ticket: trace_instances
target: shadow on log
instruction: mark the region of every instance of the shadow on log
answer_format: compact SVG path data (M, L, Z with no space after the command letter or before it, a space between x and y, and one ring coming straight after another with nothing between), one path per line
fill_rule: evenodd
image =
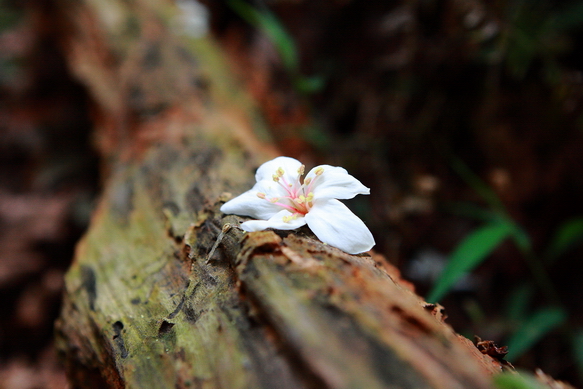
M442 322L440 308L425 304L381 256L351 256L319 242L307 229L281 234L271 231L245 234L236 228L224 229L225 224L238 225L240 218L221 214L218 207L231 197L252 187L254 168L275 154L269 143L261 140L261 126L251 100L233 80L210 38L181 37L174 32L176 11L167 1L73 1L56 0L54 13L63 26L63 46L72 70L92 95L98 147L104 159L105 189L85 238L78 245L74 263L67 274L64 304L57 325L57 339L73 386L83 388L389 388L489 388L491 375L502 370L498 362L478 351L467 339L459 336Z

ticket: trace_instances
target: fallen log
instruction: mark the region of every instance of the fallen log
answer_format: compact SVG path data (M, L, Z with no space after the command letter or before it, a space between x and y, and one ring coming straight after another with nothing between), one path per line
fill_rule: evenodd
M63 45L72 71L87 88L92 99L98 147L103 158L104 189L87 234L78 245L73 265L67 273L63 307L57 326L57 341L73 386L83 388L370 388L490 388L491 375L501 371L502 364L477 350L470 341L456 334L441 318L441 307L426 304L380 254L349 255L317 240L309 230L244 233L236 227L243 218L221 214L219 208L226 200L252 187L254 168L277 153L262 137L261 126L249 95L232 79L219 50L209 37L199 38L180 36L174 27L176 11L168 1L56 0L53 12L63 26Z

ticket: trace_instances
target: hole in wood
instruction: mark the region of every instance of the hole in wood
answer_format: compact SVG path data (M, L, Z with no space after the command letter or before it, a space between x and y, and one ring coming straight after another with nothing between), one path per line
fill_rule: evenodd
M171 323L165 320L163 320L159 328L158 333L159 336L162 336L169 333L172 329L174 325L174 323Z

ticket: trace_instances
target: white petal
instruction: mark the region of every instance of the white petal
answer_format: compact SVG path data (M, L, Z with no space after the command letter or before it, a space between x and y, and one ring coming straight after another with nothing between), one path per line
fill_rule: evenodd
M281 207L271 203L267 200L257 197L257 191L252 189L229 201L222 205L220 211L226 214L233 214L252 217L260 219L268 219L279 211Z
M272 177L280 167L284 170L284 174L283 178L289 183L295 183L298 179L299 175L298 171L302 165L299 161L293 158L280 156L263 164L257 169L256 176L256 181L259 182L263 180L269 180L273 181Z
M373 247L375 243L373 236L365 224L342 203L334 199L317 201L305 217L307 224L314 233L321 241L338 248L350 254L355 254L367 251Z
M285 188L284 186L270 178L269 180L262 180L256 183L252 189L253 190L264 193L268 199L284 197L289 196L289 192Z
M264 180L255 184L252 189L229 201L219 209L226 214L234 214L253 217L259 219L267 220L282 209L281 206L271 203L269 200L273 198L278 198L287 195L286 191L277 183L272 180ZM259 192L265 194L265 199L258 197Z
M348 173L344 168L327 165L322 165L313 169L306 175L306 179L310 178L313 182L311 185L311 190L314 194L314 199L350 199L359 194L370 194L370 189L365 186L358 180ZM323 173L318 176L315 173L316 170L321 168L323 169Z
M273 181L274 180L263 180L258 182L253 186L252 190L257 190L258 192L262 192L266 194L268 197L272 196L276 196L281 188L281 187L278 183Z
M289 230L296 229L306 224L305 218L303 216L299 216L295 219L293 219L288 222L284 222L283 219L285 217L289 217L293 214L287 210L283 210L272 216L269 220L254 220L245 222L241 224L241 228L246 231L259 231L264 230L268 228L272 228L282 230Z

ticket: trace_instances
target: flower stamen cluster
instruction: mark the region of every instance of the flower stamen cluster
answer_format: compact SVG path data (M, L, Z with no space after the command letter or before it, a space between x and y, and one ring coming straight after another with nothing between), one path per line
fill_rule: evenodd
M302 177L305 171L305 165L301 165L297 171L299 176L295 182L287 182L284 176L286 171L281 167L278 167L275 174L272 175L273 181L280 185L286 193L286 196L269 198L262 192L257 192L257 197L265 200L289 210L293 215L283 217L282 221L287 222L297 219L297 217L305 215L309 212L313 205L314 194L311 189L315 181L308 177L302 184ZM317 178L323 173L324 169L320 168L315 173Z

